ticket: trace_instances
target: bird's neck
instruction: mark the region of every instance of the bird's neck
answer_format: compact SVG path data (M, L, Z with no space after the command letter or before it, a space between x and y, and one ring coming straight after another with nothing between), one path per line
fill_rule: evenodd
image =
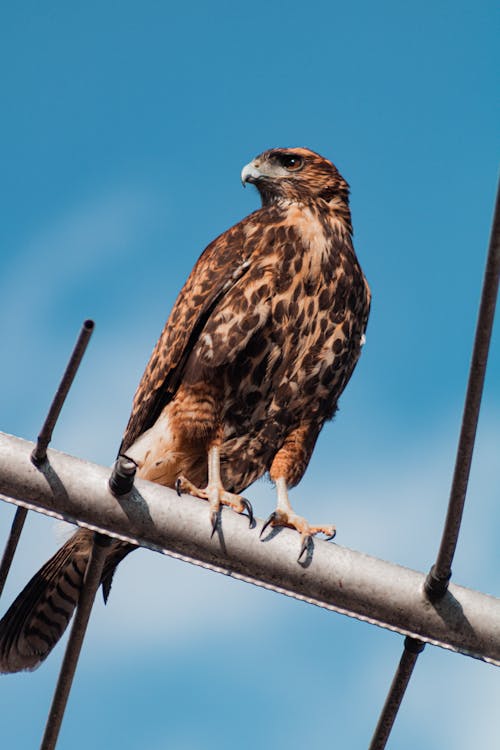
M305 215L310 218L311 216L315 217L324 225L329 225L335 232L344 231L352 237L353 231L351 214L348 202L338 195L330 196L328 200L324 198L305 200L290 199L283 197L277 198L272 204L268 204L268 208L272 205L289 217L293 216L295 220L299 220L300 214Z
M352 236L353 232L351 213L348 203L337 196L334 196L329 201L325 201L327 205L327 212L333 221L342 223L348 233Z

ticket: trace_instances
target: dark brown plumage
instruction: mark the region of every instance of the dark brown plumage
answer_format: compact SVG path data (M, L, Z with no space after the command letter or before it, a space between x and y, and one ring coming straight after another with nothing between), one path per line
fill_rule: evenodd
M286 491L302 478L322 426L335 413L337 402L359 358L369 312L370 292L352 246L348 186L331 162L306 148L268 150L244 168L241 180L255 184L262 197L262 207L214 240L199 258L179 296L139 384L120 451L136 461L140 476L208 499L213 526L223 503L240 512L247 507L239 493L267 471L277 486L278 504L268 523L296 528L302 535L301 555L311 535L321 531L333 535L332 526L313 526L292 511ZM44 567L20 595L0 623L0 669L5 672L33 668L45 658L66 627L78 598L84 564L90 552L91 534L81 529ZM115 565L133 548L118 542L111 543L103 584L107 594Z

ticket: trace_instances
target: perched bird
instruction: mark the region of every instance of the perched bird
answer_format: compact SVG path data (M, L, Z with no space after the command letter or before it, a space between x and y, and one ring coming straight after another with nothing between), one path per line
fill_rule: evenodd
M294 527L301 535L300 559L312 535L321 532L332 538L334 526L312 525L292 509L287 493L304 474L321 428L334 415L339 398L359 358L369 314L370 292L353 249L348 185L330 161L306 148L274 148L261 154L242 169L242 182L257 186L263 206L215 239L203 252L180 293L138 387L119 453L135 461L139 476L208 500L212 529L216 528L220 506L251 514L250 504L239 494L267 471L277 490L277 506L265 525ZM34 576L0 622L0 671L11 672L38 667L61 637L77 603L92 543L92 532L81 528ZM114 539L110 545L102 580L104 596L108 596L114 568L134 546Z

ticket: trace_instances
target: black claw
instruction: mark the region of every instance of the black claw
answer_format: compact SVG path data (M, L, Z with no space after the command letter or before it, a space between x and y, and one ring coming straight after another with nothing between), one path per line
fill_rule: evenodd
M179 478L177 478L175 484L175 488L178 495L180 497L182 496L181 487L181 479Z
M300 551L297 561L299 564L301 561L301 559L304 554L304 553L308 551L309 544L311 540L311 535L307 535L303 538Z
M211 539L213 536L216 531L218 523L218 511L213 509L210 513L210 519L212 530L211 535Z
M272 512L268 518L265 522L262 528L259 537L261 539L264 532L272 523L272 522L276 520L277 516L276 512Z
M248 515L249 519L249 527L251 527L254 521L253 509L251 504L246 498L242 497L241 500Z
M334 530L332 535L326 537L326 541L329 541L334 539L336 535L336 530Z

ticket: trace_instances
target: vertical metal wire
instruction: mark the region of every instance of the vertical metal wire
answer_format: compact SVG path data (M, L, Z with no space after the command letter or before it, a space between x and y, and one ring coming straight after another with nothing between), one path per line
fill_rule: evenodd
M67 395L86 349L94 328L94 322L91 320L85 320L67 366L53 400L41 431L38 437L36 446L32 454L32 462L38 466L45 461L47 448L52 438L52 433Z
M31 455L31 460L36 466L40 466L46 459L46 451L51 439L53 430L69 390L71 386L86 349L94 328L94 322L90 320L85 320L80 331L78 338L65 370L38 438L37 443ZM6 545L0 566L0 595L1 595L8 575L26 518L27 512L24 508L19 508L16 513Z
M426 593L431 600L440 598L446 591L451 574L451 566L456 548L463 511L473 452L494 317L500 276L500 185L497 194L476 330L461 428L447 514L437 558L426 580L425 589Z
M107 549L111 541L109 537L96 533L90 559L88 563L84 582L74 620L53 698L40 750L54 750L58 737L71 687L83 641L97 590L100 583L103 569L107 554Z
M28 511L24 508L18 507L15 514L9 537L6 544L0 565L0 596L1 596L12 562Z
M424 648L424 642L406 636L403 653L391 685L384 705L370 744L369 750L384 750L406 690L419 654Z
M431 601L439 600L446 593L451 575L451 565L455 552L462 518L474 447L496 305L500 274L500 184L497 189L494 215L487 257L470 369L456 459L446 518L436 562L431 568L424 585L425 592ZM423 642L406 637L404 650L371 742L369 750L384 750L418 656L424 646Z

